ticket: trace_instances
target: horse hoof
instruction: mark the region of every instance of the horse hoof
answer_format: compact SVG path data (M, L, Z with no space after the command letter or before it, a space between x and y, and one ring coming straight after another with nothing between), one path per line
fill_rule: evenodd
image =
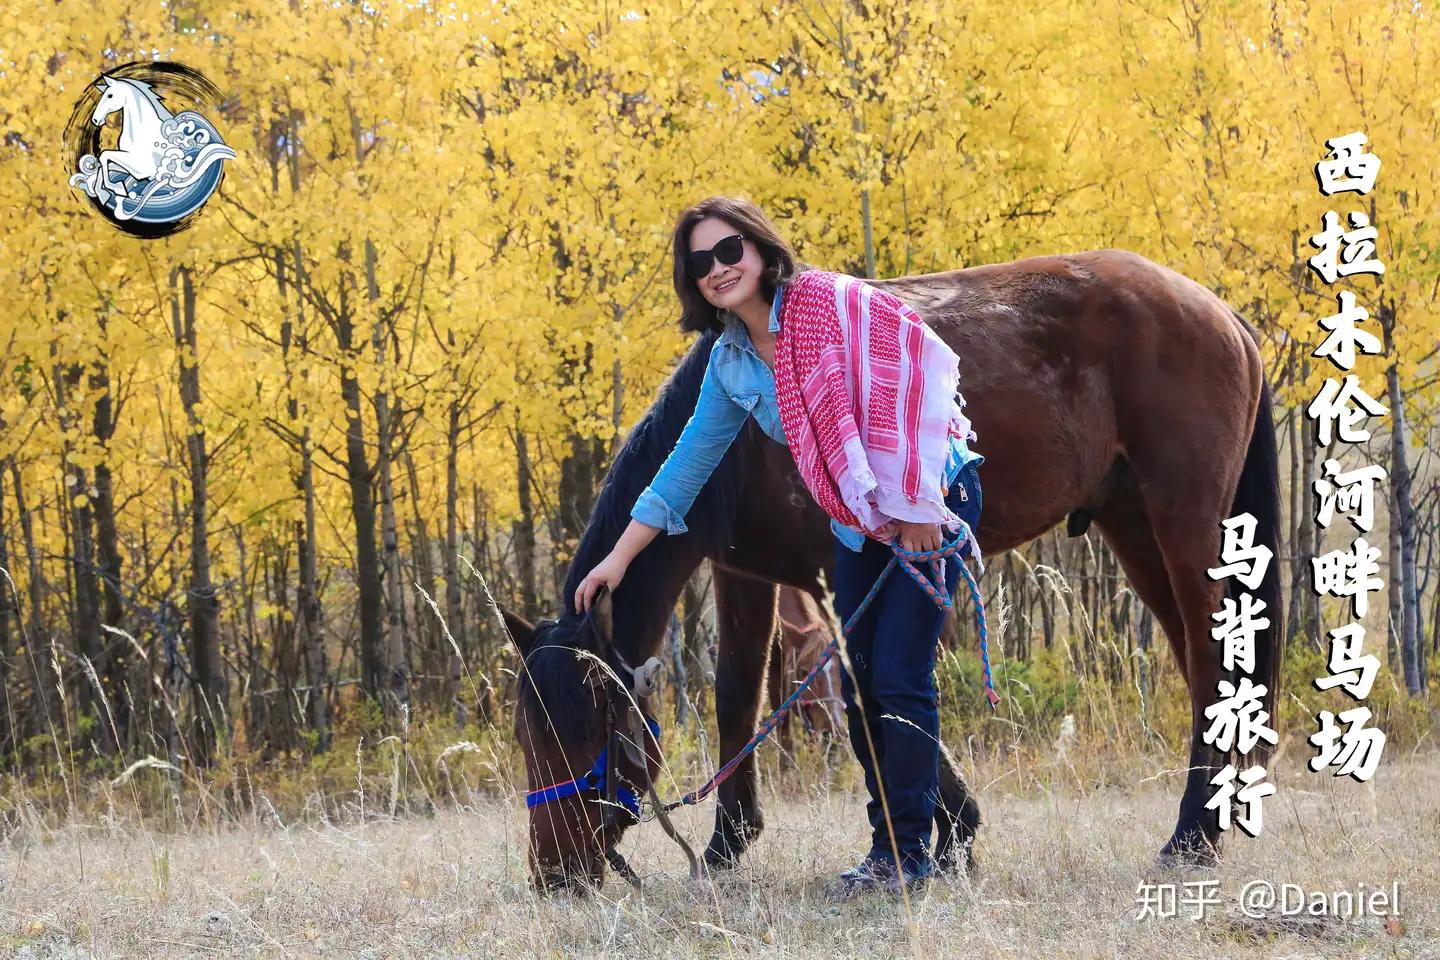
M1219 853L1214 847L1173 849L1167 846L1156 858L1154 869L1162 873L1181 873L1198 870L1209 870L1219 867Z
M710 846L706 851L703 860L706 870L728 870L733 869L738 865L739 859L738 854L733 854L727 851L722 851Z
M959 849L951 849L940 854L936 859L937 872L946 877L963 877L972 882L980 880L980 866L969 843L962 845L956 845Z

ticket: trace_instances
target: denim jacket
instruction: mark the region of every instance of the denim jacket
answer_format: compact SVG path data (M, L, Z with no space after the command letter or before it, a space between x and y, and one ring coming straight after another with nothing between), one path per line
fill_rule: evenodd
M743 322L730 311L720 311L725 329L712 349L695 411L650 486L642 492L631 512L633 519L675 535L688 531L683 519L696 497L744 425L746 418L753 415L769 438L788 447L778 407L773 372L756 351ZM961 470L970 462L983 463L983 457L969 450L964 438L952 437L945 472L947 488L953 485ZM865 540L864 532L831 519L835 537L852 550L861 551ZM768 330L778 333L783 286L774 297Z

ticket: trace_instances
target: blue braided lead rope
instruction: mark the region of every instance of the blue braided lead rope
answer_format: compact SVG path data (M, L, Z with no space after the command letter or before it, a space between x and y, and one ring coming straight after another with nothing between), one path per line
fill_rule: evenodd
M895 554L890 565L894 565L897 560L934 601L948 613L952 608L952 602L943 589L943 575L934 561L951 556L958 556L960 546L968 541L972 547L972 554L978 557L967 531L953 543L934 551L924 552L910 552L895 544L891 544ZM998 706L999 698L994 689L991 667L988 655L988 632L984 610L976 579L963 561L957 560L969 588L976 612L976 618L987 698L993 711ZM933 583L927 575L922 573L914 566L915 561L931 560L936 579ZM888 574L890 567L884 572Z
M977 582L960 556L962 546L969 544L972 556L979 557L968 527L962 527L961 537L933 551L907 551L896 541L891 544L893 555L867 594L841 629L842 636L848 638L851 630L873 602L888 577L897 565L902 567L939 607L948 612L953 609L951 598L945 593L943 572L938 563L948 558L955 558L967 582L975 609L987 698L993 711L1000 701L994 689L988 652L988 637L983 606ZM806 677L764 721L746 745L703 786L664 806L665 811L700 803L733 773L740 763L755 750L774 730L780 721L799 701L804 693L825 668L839 648L840 638L835 637L826 645L818 661ZM934 582L914 565L928 560L937 577Z
M994 688L990 662L988 654L988 638L986 620L977 581L969 569L961 562L961 571L967 582L976 611L976 619L987 699L993 712L998 705L999 699Z

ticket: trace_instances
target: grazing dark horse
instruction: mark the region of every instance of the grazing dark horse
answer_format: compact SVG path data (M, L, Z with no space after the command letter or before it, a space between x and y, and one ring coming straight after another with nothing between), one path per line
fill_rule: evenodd
M874 282L911 306L959 355L967 411L977 432L986 502L976 537L990 556L1018 547L1067 519L1072 536L1094 524L1113 550L1134 589L1163 626L1193 701L1190 767L1174 831L1161 858L1211 859L1218 839L1216 816L1205 810L1210 780L1227 759L1203 743L1204 712L1225 672L1209 626L1227 585L1205 576L1219 561L1222 519L1246 511L1258 519L1256 539L1279 555L1279 488L1270 396L1254 330L1205 287L1135 254L1109 249ZM577 648L624 670L654 654L684 582L705 556L714 561L720 651L715 685L721 758L731 758L750 736L758 719L776 614L776 583L818 594L817 574L831 572L834 541L826 519L797 476L790 453L749 422L686 517L690 533L658 538L636 558L619 588L583 619L573 611L574 588L619 538L634 502L672 447L694 406L714 336L708 333L691 348L614 463L568 575L561 620L534 628L511 616L511 629L527 662L514 723L532 789L586 773L614 729L615 687ZM590 791L531 810L531 868L540 885L603 879L603 856L634 819ZM753 765L750 759L721 788L707 863L731 864L763 827ZM947 760L943 771L937 855L951 863L968 856L979 809ZM1268 686L1265 706L1273 717L1283 634L1278 564L1272 562L1256 596L1267 604L1271 626L1257 637L1256 675ZM643 757L630 751L614 766L617 777L643 788L660 762L653 748Z

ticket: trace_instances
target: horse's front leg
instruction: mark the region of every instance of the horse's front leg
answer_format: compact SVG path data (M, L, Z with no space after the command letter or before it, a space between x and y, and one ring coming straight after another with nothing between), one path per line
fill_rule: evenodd
M123 181L116 183L111 182L112 165L117 166L124 172L129 174L128 170L122 165L115 163L117 156L117 151L102 151L99 157L100 184L105 189L115 194L129 198L131 194Z
M940 802L936 805L935 821L937 832L934 857L939 868L947 872L961 868L973 878L977 876L977 862L972 847L981 822L980 809L951 755L942 744L940 762Z
M755 731L766 689L765 678L777 620L778 589L774 584L750 579L716 567L713 574L719 647L715 684L715 700L720 743L720 763L727 762L744 747ZM719 788L715 830L705 854L707 866L730 867L763 828L753 753L742 761L732 775Z

